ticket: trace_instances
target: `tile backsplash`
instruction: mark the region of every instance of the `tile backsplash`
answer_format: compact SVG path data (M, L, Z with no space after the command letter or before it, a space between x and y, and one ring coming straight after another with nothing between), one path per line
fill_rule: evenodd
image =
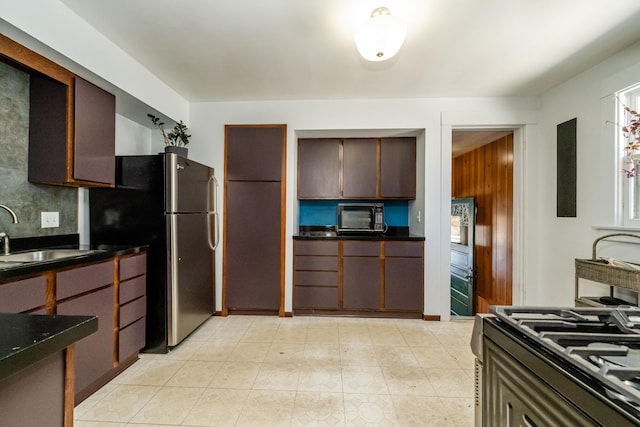
M0 231L5 232L12 237L27 237L77 233L78 226L77 211L78 189L29 183L27 177L28 163L29 107L29 75L7 64L0 62L0 203L7 205L15 211L20 222L13 225L11 217L4 209L0 209ZM60 227L41 229L40 212L59 212Z
M408 227L408 201L380 200L374 200L370 201L362 200L299 200L299 226L317 226L336 225L337 221L337 205L340 203L366 203L370 202L377 203L383 202L385 206L385 222L388 226L401 227Z

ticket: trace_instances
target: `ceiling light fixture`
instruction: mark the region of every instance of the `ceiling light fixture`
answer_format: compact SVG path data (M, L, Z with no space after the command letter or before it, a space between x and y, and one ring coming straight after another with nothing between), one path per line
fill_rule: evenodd
M391 15L390 10L386 7L377 7L372 12L369 19L364 22L356 31L354 35L355 43L358 50L364 59L371 61L384 61L394 56L400 49L405 39L407 28L406 23L403 18Z

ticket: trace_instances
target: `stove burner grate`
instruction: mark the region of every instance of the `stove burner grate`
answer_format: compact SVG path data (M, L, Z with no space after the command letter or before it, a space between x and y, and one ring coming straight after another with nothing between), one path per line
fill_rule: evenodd
M499 319L511 325L542 346L588 375L597 379L606 386L605 390L610 397L618 398L640 409L640 308L625 306L602 308L586 307L570 308L514 307L492 306L491 310Z

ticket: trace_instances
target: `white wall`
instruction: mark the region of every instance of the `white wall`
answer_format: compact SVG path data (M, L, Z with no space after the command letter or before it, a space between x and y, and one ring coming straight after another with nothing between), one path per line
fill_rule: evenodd
M111 84L124 93L170 117L187 120L189 113L189 103L181 96L166 84L74 13L58 0L0 0L0 31L5 35L41 54L50 58L91 81L95 81L95 76Z
M56 0L0 0L0 30L17 41L67 66L85 70L139 101L141 105L187 121L193 134L190 157L215 167L218 178L224 177L224 125L244 123L286 123L288 127L287 143L286 310L291 311L292 244L291 236L296 230L295 180L296 176L296 136L298 132L319 131L411 129L415 131L420 140L419 176L424 175L424 186L411 210L421 209L425 236L425 314L448 318L448 268L451 130L456 127L477 126L509 126L517 129L522 144L516 148L516 179L521 198L516 200L517 242L522 242L522 250L514 255L521 293L519 303L545 305L573 305L574 257L589 258L593 239L606 232L592 226L615 224L616 180L612 132L604 122L614 103L610 93L640 78L640 43L559 86L538 98L359 100L196 103L192 105ZM578 118L578 218L555 218L556 125L574 117ZM162 151L158 135L123 117L117 117L118 154L150 153ZM607 244L603 250L621 251L626 260L640 260L638 246ZM222 273L221 254L218 250L217 263L218 305ZM79 216L86 216L85 194L79 190ZM133 114L144 118L147 111L139 111ZM82 234L87 221L79 221ZM412 228L422 227L412 220Z
M449 220L451 144L443 148L441 141L441 122L444 114L451 123L477 125L504 125L517 126L532 123L538 101L534 98L492 98L486 99L355 100L313 101L235 102L198 103L191 106L191 128L193 136L189 156L214 167L218 178L222 181L224 168L224 124L286 123L288 127L287 144L286 245L286 262L285 311L292 311L292 235L297 232L296 183L297 134L315 131L340 136L347 132L352 136L359 130L370 135L372 130L388 133L390 129L417 131L419 142L424 141L417 152L423 156L418 159L419 176L424 177L424 185L419 185L423 190L412 207L412 211L422 210L422 225L412 222L414 228L424 227L425 243L425 315L439 315L446 320L449 316ZM222 278L222 254L217 252L217 300L220 305L220 289ZM221 191L220 202L224 199Z
M616 225L616 180L622 177L615 164L614 126L605 122L613 117L614 102L612 93L640 80L640 42L548 92L541 99L540 135L535 155L531 156L528 166L532 183L535 187L537 204L531 206L530 216L537 225L531 231L537 233L538 244L529 258L535 260L527 285L527 303L543 305L572 305L574 294L574 258L591 258L592 244L597 237L613 231L594 227ZM577 153L578 157L577 204L577 218L556 218L556 126L561 122L577 117ZM616 243L598 243L598 255L610 255L636 262L640 260L640 248L636 245Z

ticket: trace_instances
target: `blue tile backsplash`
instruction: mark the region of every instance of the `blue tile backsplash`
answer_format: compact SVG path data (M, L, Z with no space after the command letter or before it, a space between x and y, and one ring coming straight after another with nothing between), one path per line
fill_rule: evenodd
M340 203L366 203L366 201L358 200L351 201L347 200L299 200L299 224L302 226L313 226L336 225L337 221L337 205ZM401 227L408 227L408 201L384 201L385 215L385 221L388 226ZM372 202L378 203L381 201L373 201Z

